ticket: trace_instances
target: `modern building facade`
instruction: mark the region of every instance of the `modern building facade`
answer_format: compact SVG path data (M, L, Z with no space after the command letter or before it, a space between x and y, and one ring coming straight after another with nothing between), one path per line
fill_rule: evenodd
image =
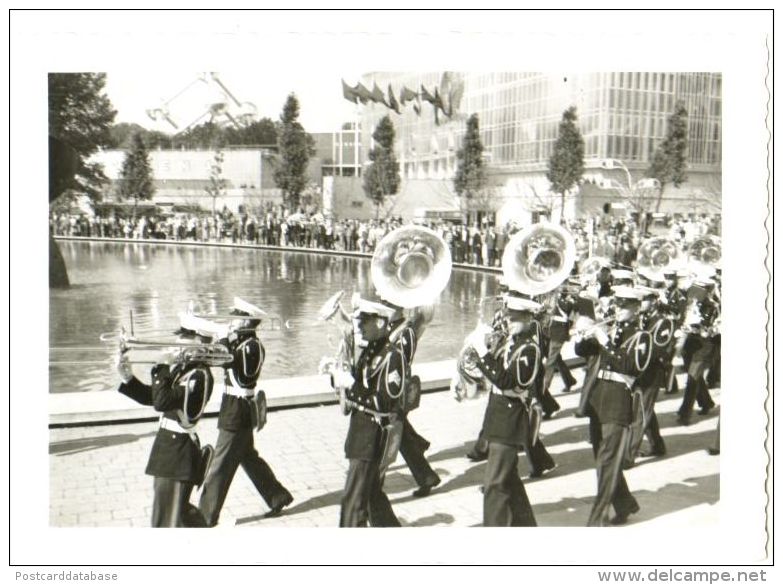
M379 87L398 96L407 88L421 96L424 90L454 107L450 117L441 110L436 120L433 106L420 98L404 105L399 114L382 104L369 101L361 107L362 143L366 150L371 147L371 133L381 117L389 114L397 131L397 153L404 179L451 181L456 170L456 154L465 131L465 120L473 113L478 114L489 174L495 187L491 194L493 210L501 216L533 212L551 206L554 199L545 176L564 110L573 105L577 107L578 124L585 141L585 186L567 200L566 215L601 208L605 202L620 198L620 190L605 187L629 184L643 178L655 149L665 136L668 118L678 100L683 102L688 113L688 181L679 189L665 189L660 211L705 211L713 213L719 210L721 165L721 75L717 73L631 72L557 73L495 72L481 73L431 72L427 73L369 73L360 80L365 87ZM607 159L616 161L612 169L605 168Z

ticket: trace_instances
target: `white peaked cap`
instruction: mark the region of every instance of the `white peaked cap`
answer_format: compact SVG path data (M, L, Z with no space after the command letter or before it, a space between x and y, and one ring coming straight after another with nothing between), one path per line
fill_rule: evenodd
M251 316L265 316L268 314L258 307L244 300L239 297L234 297L233 304L233 308L247 313Z
M353 306L356 312L361 313L377 315L387 319L391 320L397 312L395 308L388 306L384 304L375 302L359 297L354 297L353 302Z
M539 312L543 307L541 304L535 301L514 295L506 295L504 296L507 308L514 311Z

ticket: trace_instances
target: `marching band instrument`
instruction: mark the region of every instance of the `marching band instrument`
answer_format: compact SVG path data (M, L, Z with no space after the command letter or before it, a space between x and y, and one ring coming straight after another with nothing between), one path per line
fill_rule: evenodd
M412 308L424 305L433 304L449 281L452 267L449 249L442 237L430 229L419 226L406 226L388 233L377 245L371 261L371 280L381 298L402 308Z
M174 363L201 363L211 367L221 367L233 362L233 357L226 347L218 343L181 342L175 341L167 342L146 340L126 335L123 329L120 334L119 347L120 353L124 354L132 350L145 350L172 351L174 354L173 359ZM134 364L151 363L160 363L157 361L127 358L128 363Z
M706 235L697 238L690 243L686 251L690 271L697 274L714 272L714 269L719 266L722 255L722 249L721 240L718 236Z
M617 320L617 316L612 316L597 322L585 316L580 316L577 319L574 327L569 331L569 335L577 342L583 339L591 336L600 329L606 331L609 325L613 324Z
M662 273L677 263L680 256L680 252L676 243L671 239L664 237L652 237L645 241L639 248L637 258L637 270L644 276L653 280L662 280Z
M602 268L611 268L612 262L608 258L601 256L590 256L581 262L579 266L579 274L578 279L583 284L594 282L596 281L599 273Z
M503 273L510 289L532 296L544 294L556 288L569 276L576 257L576 250L573 236L559 225L542 223L531 225L512 236L507 245L502 260Z

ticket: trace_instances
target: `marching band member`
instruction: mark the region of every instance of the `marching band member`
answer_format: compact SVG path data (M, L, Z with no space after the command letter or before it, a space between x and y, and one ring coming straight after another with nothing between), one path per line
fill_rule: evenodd
M529 404L532 399L541 365L540 345L533 338L535 328L534 314L542 308L540 304L518 296L508 296L506 307L508 333L499 345L503 348L502 355L497 357L489 352L483 332L478 331L471 335L468 341L476 353L478 367L493 386L485 415L482 432L489 445L488 460L483 484L484 500L483 526L536 526L535 518L522 481L517 470L519 447L531 443L531 420L529 414Z
M406 404L403 413L403 428L399 451L410 470L418 486L412 495L416 497L425 497L429 495L432 489L441 483L441 479L423 455L431 445L425 438L418 434L409 421L408 416L409 410L419 406ZM407 384L418 384L418 396L420 396L420 382L418 376L412 376L412 364L418 343L427 325L433 319L434 311L433 306L423 306L410 309L410 314L405 319L402 309L387 302L395 311L390 324L390 329L397 333L397 342L403 356L407 374L406 378Z
M233 361L224 367L225 385L218 418L218 436L215 447L215 454L206 476L199 506L208 526L217 525L224 502L237 469L240 465L270 509L266 516L276 516L293 501L292 495L278 480L268 463L260 456L254 445L254 431L261 429L265 422L266 400L263 391L255 393L266 351L257 336L257 330L265 313L257 307L239 298L235 298L231 314L237 318L224 326L191 316L194 328L203 331L211 330L218 341L228 349L233 356Z
M400 526L383 489L384 465L396 456L402 429L400 400L406 383L405 357L398 345L389 343L390 323L395 313L394 309L383 304L359 298L355 302L353 321L353 335L346 338L349 346L345 348L345 364L350 370L336 369L332 372L332 380L350 414L350 422L345 444L345 454L349 462L344 494L341 504L340 527Z
M687 302L686 296L681 290L678 285L678 272L674 269L666 269L662 274L665 280L665 288L664 297L660 306L675 323L675 330L679 330L681 326ZM682 348L674 340L671 345L669 358L664 365L666 383L666 393L671 394L677 392L677 380L674 374L674 366L673 361Z
M127 352L123 350L118 358L117 369L122 381L117 391L145 406L151 406L161 414L159 426L150 454L145 473L154 477L151 527L205 527L204 518L196 507L188 502L194 486L201 485L211 448L204 447L203 451L195 429L213 388L213 379L209 366L197 360L176 361L173 352L165 352L162 361L153 367L151 372L152 384L148 385L140 381L133 373Z
M621 469L628 433L628 428L632 421L633 402L631 391L636 379L647 367L650 357L651 342L650 334L639 329L635 321L641 298L640 293L629 287L615 287L616 321L608 332L597 326L592 329L587 337L576 343L576 354L588 358L596 355L598 373L588 398L588 409L592 447L596 460L598 479L597 495L588 520L588 526L604 526L608 524L624 524L631 514L638 512L639 506L629 490ZM616 515L610 522L608 516L610 504L614 506Z
M547 356L544 362L543 395L551 397L549 390L555 369L559 371L565 386L563 393L570 392L571 387L575 385L576 381L561 354L562 345L569 340L570 317L575 305L573 297L564 289L552 293L551 300L552 305L550 309L547 329L548 347ZM545 416L554 412L545 407Z
M678 412L677 421L682 425L689 425L695 400L700 405L700 414L706 415L715 405L709 393L704 376L705 371L710 364L715 350L714 338L717 334L720 314L719 302L715 294L715 282L707 277L700 277L695 280L687 294L690 299L684 325L687 335L683 351L683 359L688 375L683 401Z
M633 466L636 457L639 453L645 435L650 443L650 450L641 454L645 456L662 456L666 454L666 445L660 433L660 428L654 408L660 388L666 384L665 372L666 364L670 362L670 349L674 339L675 323L660 307L660 303L655 303L654 299L659 298L659 292L654 288L644 289L639 288L644 295L639 314L639 327L650 333L652 341L652 350L650 364L635 382L634 389L641 393L642 416L636 416L630 428L630 437L626 463L626 467Z

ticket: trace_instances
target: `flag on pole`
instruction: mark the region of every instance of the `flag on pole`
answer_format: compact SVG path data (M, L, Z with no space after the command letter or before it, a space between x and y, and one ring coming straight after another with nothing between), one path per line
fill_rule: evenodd
M359 82L353 89L357 96L360 101L364 104L372 100L372 93L364 86Z
M388 106L385 100L385 96L383 90L382 91L375 81L374 83L373 91L371 93L371 98L375 103L379 103Z
M402 87L400 94L400 105L403 106L408 102L414 100L418 98L418 94L412 90L407 87Z
M358 100L358 96L355 89L346 84L344 80L342 80L342 85L343 97L347 100L352 102L352 103L356 104Z
M401 113L400 109L400 105L397 100L393 91L390 83L388 89L388 105L390 109L394 110L397 114Z

